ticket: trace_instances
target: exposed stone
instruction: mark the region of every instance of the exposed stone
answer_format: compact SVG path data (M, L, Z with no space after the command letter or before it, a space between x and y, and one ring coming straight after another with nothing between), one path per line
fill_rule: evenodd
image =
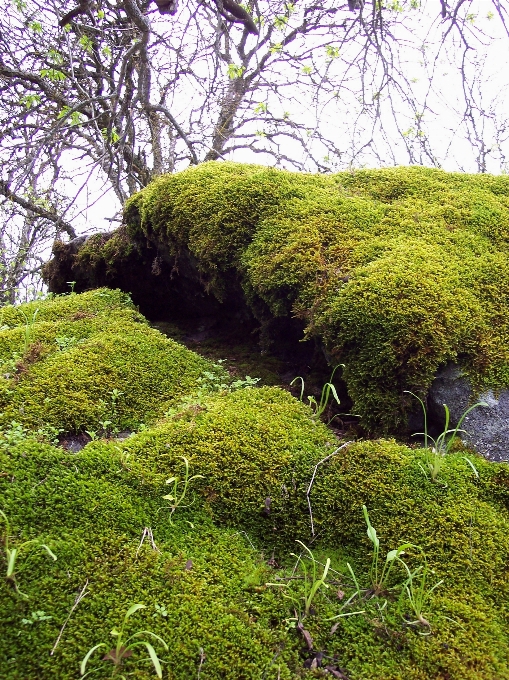
M196 257L185 247L181 248L177 257L171 256L165 244L155 238L129 238L129 246L114 264L107 263L103 257L82 257L83 248L100 251L119 231L75 238L68 243L58 242L53 246L53 258L45 265L43 275L50 292L58 294L70 292L71 288L78 293L104 286L128 292L142 314L152 321L193 319L211 335L225 331L242 330L246 337L257 335L262 352L268 351L282 359L291 359L293 363L315 363L319 354L319 363L323 363L322 352L316 342L302 343L306 323L292 316L274 317L265 303L259 299L248 303L238 275L233 269L229 272L224 294L220 299L209 290L208 281L200 271Z
M451 363L440 370L432 384L428 395L429 414L432 425L443 424L445 419L444 403L449 407L451 421L450 426L455 427L466 410L477 402L485 402L488 406L479 406L466 415L460 428L466 431L460 434L463 440L471 445L480 453L492 461L509 461L509 390L504 390L496 395L490 390L479 395L474 395L469 381L459 366Z
M74 292L80 292L104 286L120 289L131 294L133 301L149 319L171 318L177 316L219 316L223 308L212 294L208 293L200 278L195 259L188 251L183 250L177 260L168 256L161 244L154 244L144 238L139 242L133 240L129 242L130 248L123 253L114 264L108 262L102 257L80 257L85 247L98 253L115 236L114 232L98 234L90 237L80 237L67 243L57 242L53 248L53 259L44 267L44 276L50 291L58 294L70 292L70 282L74 282ZM237 311L237 323L240 316L244 322L249 315L238 286L232 281L226 306Z

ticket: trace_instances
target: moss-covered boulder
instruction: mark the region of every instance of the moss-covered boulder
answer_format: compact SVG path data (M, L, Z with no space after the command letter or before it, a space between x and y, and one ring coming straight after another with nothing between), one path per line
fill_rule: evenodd
M331 363L345 363L343 378L365 426L372 431L396 431L405 421L410 401L405 389L424 395L439 367L451 361L461 365L476 390L509 388L508 326L509 312L509 177L462 175L419 167L353 171L328 176L300 174L236 163L209 163L174 175L161 177L130 199L125 209L124 226L112 235L92 237L77 251L60 244L46 272L51 288L61 293L73 277L79 290L99 282L124 287L149 314L206 313L257 319L262 325L262 340L284 322L286 330L277 338L316 339L323 344ZM135 282L129 272L144 273Z

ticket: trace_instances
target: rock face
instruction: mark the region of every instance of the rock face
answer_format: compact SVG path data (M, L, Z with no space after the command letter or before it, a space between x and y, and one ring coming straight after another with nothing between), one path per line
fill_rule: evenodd
M57 242L53 249L53 258L44 266L44 277L51 293L62 294L70 292L71 287L79 293L104 286L128 292L133 302L150 321L193 319L202 326L216 331L237 330L248 336L255 333L259 338L262 351L270 350L273 354L285 359L290 357L297 362L314 362L321 350L315 342L302 343L305 325L301 320L287 316L273 316L261 299L253 306L248 304L239 276L233 269L225 277L224 289L219 297L210 290L209 282L200 270L198 259L184 246L179 249L178 255L172 256L163 242L152 236L127 235L122 228L114 232L79 237L67 243Z
M78 292L106 286L129 292L134 303L151 319L171 318L177 316L220 316L223 310L214 295L208 293L200 279L196 261L189 252L181 251L178 260L170 258L161 246L157 246L145 238L127 240L121 231L96 234L89 237L79 237L66 244L58 243L54 246L53 259L45 266L45 277L51 292L62 294L70 291L70 282L74 282L74 290ZM236 309L244 321L248 311L237 286L232 283L227 300L227 307ZM98 257L109 248L113 251L110 258Z
M456 426L465 411L476 402L485 402L488 406L479 406L465 416L461 427L466 432L461 434L463 441L470 443L480 453L492 461L509 461L509 390L503 390L496 396L492 390L474 396L470 383L461 368L455 364L450 363L439 371L429 391L428 401L430 418L434 424L444 422L444 403L449 407L452 427Z

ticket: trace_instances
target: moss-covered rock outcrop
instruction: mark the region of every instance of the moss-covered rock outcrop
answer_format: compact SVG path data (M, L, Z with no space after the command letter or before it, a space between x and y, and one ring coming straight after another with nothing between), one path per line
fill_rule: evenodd
M0 449L0 675L8 680L64 680L80 677L80 661L99 643L109 644L93 653L87 667L98 678L112 677L112 629L118 628L130 604L146 605L128 620L126 635L148 630L137 639L152 641L161 661L164 679L181 680L199 676L211 680L341 677L351 680L509 679L509 570L509 468L460 450L443 459L435 482L427 472L430 453L388 440L364 441L342 445L305 405L275 387L214 390L213 372L220 369L153 331L121 292L104 290L63 296L4 311L0 343L2 349L4 409ZM132 401L113 400L120 420L103 429L102 436L74 454L42 441L54 428L94 426L98 419L97 401L131 389ZM366 505L380 544L379 576L388 551L408 542L402 562L395 562L389 579L377 588L372 562L373 546L366 533L362 505ZM124 658L118 672L140 680L157 677L144 646ZM144 421L146 427L123 441L115 437L115 430ZM325 582L310 599L311 588L322 575L328 557L332 563ZM51 412L43 398L46 388L60 404ZM13 548L20 550L13 570L8 571ZM179 502L186 480L185 460L192 478ZM81 388L81 417L73 404ZM137 350L127 351L122 339L131 339ZM311 547L313 560L308 555L296 539ZM115 372L121 361L116 344L123 348L123 366ZM30 401L30 384L41 398ZM117 333L115 341L103 342L103 336ZM297 562L289 553L303 553ZM151 634L161 636L168 650Z
M272 323L285 319L298 337L316 338L323 343L331 361L345 363L343 378L366 427L375 431L394 431L404 422L409 400L404 390L425 394L438 368L449 361L458 362L467 372L476 389L509 387L509 259L509 178L455 174L419 167L344 172L329 176L314 176L234 163L210 163L170 176L161 177L127 202L124 219L126 225L109 237L92 237L72 257L63 245L46 271L51 287L61 293L70 277L82 288L100 282L124 287L144 309L151 290L163 313L194 312L198 313L254 315L270 335ZM146 289L124 279L135 265L145 272Z

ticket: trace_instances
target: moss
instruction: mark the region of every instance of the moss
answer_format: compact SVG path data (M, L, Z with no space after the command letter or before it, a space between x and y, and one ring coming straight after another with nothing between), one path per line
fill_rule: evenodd
M292 508L302 505L303 484L308 483L314 463L330 451L333 438L325 427L310 417L310 410L284 391L276 388L245 389L229 394L209 398L197 412L193 409L149 431L132 438L121 447L130 457L133 469L140 469L146 480L162 489L166 477L182 469L181 455L188 459L193 474L201 474L204 478L199 485L209 508L215 518L230 525L242 524L251 532L271 542L293 546L295 533L292 527Z
M168 417L123 441L94 441L76 455L34 440L33 432L3 439L0 448L0 507L9 519L12 547L33 539L48 545L58 557L55 563L38 547L18 557L17 582L29 599L22 599L4 577L0 578L0 677L10 680L76 678L82 657L96 644L112 640L110 634L133 602L147 605L131 619L128 631L150 630L167 640L169 653L160 650L166 677L176 680L197 676L201 661L203 678L288 680L324 676L321 669L307 669L313 658L291 624L296 611L302 614L305 580L290 553L296 551L296 538L310 546L320 564L332 558L330 588L318 590L311 614L303 621L317 651L327 651L327 662L354 680L425 680L429 678L509 680L509 575L509 467L489 462L460 450L447 456L435 484L426 478L424 453L390 440L360 441L337 450L338 442L304 405L282 390L270 387L217 393L197 392L199 371L210 364L149 328L127 302L111 292L112 313L98 293L44 301L32 332L47 352L26 366L26 372L4 380L5 421L16 413L26 427L37 428L40 422L70 427L98 417L97 401L113 389L125 388L126 402L118 401L119 424L160 412L162 404L196 391ZM428 587L443 580L425 605L431 631L410 625L411 611L397 600L406 573L397 565L391 577L392 594L356 600L351 607L364 613L339 620L337 631L331 634L332 621L354 589L347 561L366 591L372 551L361 510L365 503L381 543L381 557L406 541L424 549L430 569ZM184 474L183 456L189 461L191 475L204 475L193 481L182 504L170 515L167 478ZM134 679L155 677L148 664L133 654L124 668ZM64 350L53 347L63 327L83 341ZM84 584L89 592L73 611L54 654L49 654ZM422 566L422 552L409 546L404 557L412 571ZM100 678L112 674L98 651L91 662ZM0 570L5 574L5 523L0 520ZM8 328L3 352L9 353L13 335L20 329ZM35 622L32 613L40 611L51 618ZM144 532L150 528L156 548ZM316 533L311 534L310 506ZM290 584L284 589L266 583Z
M30 601L21 601L3 579L0 583L2 630L0 673L2 678L76 678L80 659L97 642L112 640L109 631L119 625L129 604L143 601L148 608L132 619L129 632L147 629L162 636L171 648L168 654L161 650L168 678L188 678L198 671L201 646L207 656L203 671L216 678L257 678L279 647L282 631L267 625L267 620L277 615L271 594L266 597L252 593L245 599L244 579L256 566L256 554L239 535L213 527L205 514L195 513L195 528L173 527L157 510L159 505L134 487L132 477L113 456L93 454L71 455L31 443L25 450L13 451L6 466L14 481L2 484L2 496L16 536L22 525L24 536L38 537L50 545L59 559L54 563L35 553L18 578ZM61 627L84 583L88 582L88 594L69 621L55 655L49 655ZM152 526L158 550L139 545L144 525ZM295 665L295 651L287 648L281 662L282 678L292 678L287 664ZM154 677L146 664L139 665L134 657L127 668L141 678ZM29 625L22 622L33 611L44 611L50 620ZM91 666L108 667L97 654ZM155 604L164 607L166 615L158 615Z
M102 420L109 420L120 430L136 428L141 422L154 419L186 394L196 389L198 378L208 366L206 362L154 331L131 328L129 333L120 334L116 332L98 333L60 355L55 354L31 367L20 379L16 390L4 412L4 422L16 420L32 428L48 425L72 432L97 428ZM113 398L114 389L122 393L115 404Z
M320 337L336 362L346 363L345 380L366 428L376 432L393 431L403 424L408 403L403 391L426 392L439 366L448 360L458 361L470 376L476 390L509 387L508 323L509 181L507 177L469 176L416 167L314 176L234 163L211 163L157 180L129 201L125 217L130 238L148 237L164 244L175 258L183 249L192 253L206 287L221 300L231 283L231 271L239 277L255 316L298 316L307 324L306 337Z
M146 323L136 311L127 309L112 309L108 314L82 313L78 311L73 319L60 319L52 321L39 321L30 328L29 335L29 344L42 343L48 355L59 351L66 350L99 332L111 331L121 333L132 328L134 324ZM8 363L14 354L22 355L25 342L26 328L22 326L16 326L7 330L2 331L0 335L0 360Z
M129 239L124 226L122 226L114 232L107 234L96 234L89 237L85 242L79 252L80 263L90 269L93 269L98 266L103 262L110 268L117 266L134 252L135 246Z
M507 592L505 564L509 551L509 540L506 534L508 515L493 498L487 498L462 453L450 454L436 483L429 482L421 470L425 468L423 453L389 441L355 443L344 454L332 460L316 479L311 497L315 510L317 527L328 544L336 540L341 544L353 545L361 539L367 549L363 529L365 525L361 509L364 503L369 509L372 523L383 537L388 549L408 541L421 545L440 578L447 574L449 591L465 592L467 583L473 579L486 595ZM495 466L476 456L474 461L481 479L489 479ZM338 519L331 523L330 515Z
M203 670L211 678L258 678L277 657L273 678L306 677L298 652L299 640L283 621L293 613L280 591L262 586L271 576L241 532L248 528L252 539L271 544L270 525L254 524L248 509L269 489L274 492L291 470L299 497L307 486L312 465L323 453L321 438L309 428L289 459L276 423L289 430L289 438L297 437L297 421L305 430L308 417L286 396L278 400L274 389L241 392L220 411L215 396L207 412L211 447L201 458L205 429L199 421L187 453L197 450L192 472L209 470L203 491L206 502L177 510L171 525L161 509L163 480L153 473L157 463L166 475L176 471L173 461L180 451L169 424L123 445L123 455L111 444L91 444L77 456L29 441L0 456L2 505L11 520L13 535L45 540L59 557L56 564L35 553L18 579L31 600L23 603L3 581L0 585L5 654L0 655L0 674L10 680L29 677L72 678L87 649L107 638L131 602L144 602L148 607L131 621L130 632L146 628L164 637L171 651L163 655L169 677L177 679L196 675L202 647L207 657ZM446 461L441 487L427 482L416 464L421 454L389 441L358 443L320 468L311 497L323 555L333 555L333 545L346 549L361 584L365 585L370 552L359 504L366 502L382 543L382 552L408 538L424 546L436 580L444 577L444 585L429 605L433 635L424 637L402 627L391 601L381 620L374 603L365 603L367 615L344 619L332 637L327 618L338 613L334 597L316 597L316 615L305 622L317 649L326 649L351 678L371 680L442 677L460 680L509 677L507 650L507 577L504 554L507 549L507 512L485 498L488 489L472 482L471 469L455 454ZM271 427L262 429L262 417L250 419L258 462L266 482L247 464L241 465L231 448L217 446L226 432L235 432L242 419L242 402L270 414ZM293 521L294 532L309 541L308 508L295 502L284 510ZM48 656L76 595L88 578L89 593L72 616L54 656ZM34 611L44 611L52 619L29 626L20 622ZM159 553L140 540L145 525L151 526ZM475 460L481 479L489 480L493 464ZM141 678L153 676L133 659L126 668ZM238 524L234 530L212 524L207 505L219 523ZM246 513L239 512L240 488L246 497ZM306 466L292 464L307 450ZM165 438L172 456L158 450ZM165 607L166 616L159 616L155 604ZM249 459L249 449L244 440L243 453ZM219 496L211 503L210 488Z
M361 509L365 503L382 544L381 555L407 541L424 549L432 572L428 587L442 579L443 583L428 605L433 634L429 639L404 628L393 601L381 619L374 603L365 604L367 615L343 620L336 638L330 639L326 618L338 613L333 598L318 599L318 619L306 623L318 648L327 648L355 678L430 678L509 677L506 603L509 593L506 564L509 556L509 517L505 503L504 468L477 457L472 458L480 476L476 478L462 451L448 456L437 483L430 482L423 473L423 452L386 440L353 444L320 466L310 493L316 537L313 550L321 550L322 561L336 549L345 551L363 587L368 587L367 575L372 554ZM305 410L277 390L248 390L208 404L206 409L137 436L123 446L131 454L132 470L139 470L149 485L162 488L164 474L178 472L178 455L188 455L194 472L207 476L199 491L216 521L241 527L268 548L274 549L280 561L297 537L310 545L310 516L305 496L315 465L331 451L321 426L305 425ZM414 569L420 564L420 553L410 550L407 560ZM344 557L339 566L348 585L348 574ZM270 515L264 515L265 498L270 497ZM248 420L246 406L254 408ZM498 498L493 491L501 486ZM300 422L298 431L291 424Z
M477 481L462 452L449 455L436 484L430 482L422 472L426 468L422 450L410 449L393 441L381 440L350 445L319 467L310 495L315 530L322 544L330 547L355 546L369 552L362 512L363 503L369 508L373 524L384 538L388 549L409 541L422 546L439 575L447 575L454 580L448 587L461 592L473 577L485 595L507 589L505 564L509 551L507 528L506 491L501 474L504 469L475 456L473 460L482 481ZM148 485L163 490L166 476L176 474L181 467L179 456L187 456L193 473L205 476L197 486L214 518L222 523L244 526L251 534L276 545L279 553L296 539L310 540L310 521L306 493L316 464L334 450L327 430L306 415L309 411L286 393L274 388L244 390L227 396L211 398L199 413L193 412L134 437L121 446L130 459L132 471L138 471ZM266 512L266 498L270 498L270 513Z
M73 295L7 310L4 316L14 328L0 332L0 354L6 363L8 379L3 381L1 421L5 426L14 421L33 429L47 426L69 432L103 429L99 423L108 420L117 430L136 429L140 424L158 417L187 394L197 391L201 374L210 367L210 363L148 327L145 320L132 307L125 295L104 289L80 295ZM38 313L29 329L30 348L37 343L41 350L32 361L22 354L27 330L23 311L30 317L36 309Z
M134 312L135 308L128 294L121 291L103 288L80 294L74 294L59 296L50 295L45 299L37 300L16 306L6 305L0 311L1 326L16 327L23 327L26 323L26 317L31 319L36 311L35 321L61 321L65 319L73 321L83 318L89 318L94 315L101 315L106 316L118 310L130 310ZM143 319L142 315L137 315L139 320Z
M317 317L315 324L333 353L342 359L346 365L344 376L357 410L364 414L364 422L374 430L381 421L390 431L395 431L401 422L401 404L404 390L419 392L430 385L439 366L448 362L473 360L482 334L486 332L483 306L468 287L461 288L460 277L442 258L435 247L415 241L409 251L407 238L405 244L394 248L393 252L356 269L355 275L339 296L332 293L324 304L326 310ZM457 297L460 289L463 295L460 306Z

